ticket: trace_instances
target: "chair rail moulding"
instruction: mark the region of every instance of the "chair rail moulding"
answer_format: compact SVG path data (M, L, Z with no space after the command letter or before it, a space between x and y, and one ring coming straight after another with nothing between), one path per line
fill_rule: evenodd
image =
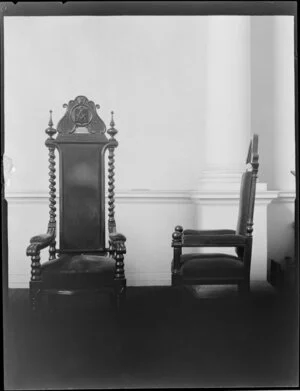
M238 191L216 191L210 190L212 191L194 191L190 193L190 197L193 202L197 204L219 204L217 205L226 204L236 204L240 196ZM256 204L267 204L271 202L276 198L280 197L280 192L275 190L270 191L270 190L263 189L265 184L258 184L257 187L258 189L256 193ZM261 189L259 185L263 185ZM292 197L292 193L288 195Z
M280 191L278 192L278 196L275 201L275 202L279 202L286 203L286 202L290 203L290 202L294 203L296 196L296 192L294 191Z
M192 190L181 191L177 190L168 191L162 190L146 190L148 191L125 190L115 191L115 198L120 201L138 202L142 200L146 200L155 202L165 200L166 202L171 201L179 201L198 202L210 201L215 202L215 200L222 201L239 200L239 193L236 191L216 191L212 190L208 191ZM295 198L295 192L290 191L268 190L266 188L266 184L258 183L257 186L256 198L258 202L261 200L269 200L270 202L274 199L279 202L293 202ZM47 192L6 192L5 197L10 203L35 202L48 202L49 196ZM57 194L57 198L59 198L59 194Z
M191 191L187 191L173 190L169 191L163 190L120 190L115 192L115 199L119 202L127 202L131 203L140 202L191 202ZM5 197L9 203L17 203L48 202L49 196L47 192L39 192L41 193L33 192L6 192ZM59 192L56 197L59 199ZM106 199L108 199L108 194L106 194Z

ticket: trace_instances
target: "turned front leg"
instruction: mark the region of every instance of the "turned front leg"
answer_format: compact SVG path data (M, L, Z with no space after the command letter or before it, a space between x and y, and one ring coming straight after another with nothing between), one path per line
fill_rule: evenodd
M33 243L27 249L27 255L31 256L31 270L30 291L30 295L31 307L34 312L38 310L39 304L39 299L41 280L41 271L40 256L40 252L41 251L37 250L37 245Z
M114 253L115 265L115 274L114 278L115 284L115 292L116 306L118 311L121 310L125 300L126 290L126 282L124 268L124 254L126 253L125 242L123 241L113 242Z
M119 280L120 278L121 280L125 278L124 267L124 252L116 252L115 255L116 268L115 271L115 279Z

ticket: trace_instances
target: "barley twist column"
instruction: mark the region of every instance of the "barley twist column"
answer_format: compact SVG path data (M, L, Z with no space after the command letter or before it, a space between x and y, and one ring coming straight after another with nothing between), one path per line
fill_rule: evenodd
M118 144L114 136L119 132L114 128L115 124L113 116L115 114L112 110L111 114L111 118L110 127L107 132L111 137L109 141L110 142L108 160L108 200L108 224L109 232L112 233L116 231L115 212L114 213L115 205L115 191L114 193L115 187L114 183L115 181L114 177L115 175L115 167L114 163L115 163L114 151Z
M46 142L46 144L49 150L49 197L49 209L50 209L49 213L50 217L48 225L48 233L56 233L56 178L55 146L50 142L55 139L53 137L57 130L53 128L52 114L52 110L50 110L50 118L48 126L50 126L45 130L49 137ZM53 241L49 247L49 260L55 259L56 249L56 241Z

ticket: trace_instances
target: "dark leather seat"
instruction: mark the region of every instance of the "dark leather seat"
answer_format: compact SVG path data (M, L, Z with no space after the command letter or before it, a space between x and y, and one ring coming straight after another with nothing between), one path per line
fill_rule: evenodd
M97 287L100 281L101 285L105 285L105 281L107 281L107 285L110 285L115 273L115 263L114 259L103 256L85 254L75 255L64 254L60 256L60 258L55 260L46 262L41 266L42 272L42 281L45 287L48 287L54 289L74 289L79 286Z
M226 254L218 253L201 254L197 253L190 253L188 254L181 255L180 260L181 266L179 270L179 274L185 279L202 278L210 278L231 279L233 278L242 279L244 267L241 259L237 257Z

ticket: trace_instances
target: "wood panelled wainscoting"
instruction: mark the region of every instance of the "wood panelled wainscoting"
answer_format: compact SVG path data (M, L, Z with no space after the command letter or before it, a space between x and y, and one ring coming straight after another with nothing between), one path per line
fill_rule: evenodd
M118 222L120 231L127 233L127 253L125 267L128 286L159 286L170 285L171 279L170 265L172 256L171 243L171 236L174 228L179 222L184 227L199 228L199 211L205 215L211 214L212 225L235 229L238 207L238 192L214 192L147 190L141 190L116 191L116 209L118 213ZM291 193L275 191L267 191L264 186L260 189L258 185L256 200L252 270L252 279L267 280L266 271L269 254L273 257L279 242L283 257L289 254L289 250L293 244L292 240L293 230L290 226L288 215L293 222L293 210L288 214L283 213L292 208L295 194ZM25 253L30 238L38 232L46 232L46 223L48 216L48 193L11 193L7 192L8 212L9 288L27 288L30 277L30 265ZM41 251L41 261L46 260L48 255L47 251ZM275 218L277 222L275 230L271 223ZM223 213L215 212L221 204ZM286 220L276 217L285 214ZM285 236L280 235L284 232Z

